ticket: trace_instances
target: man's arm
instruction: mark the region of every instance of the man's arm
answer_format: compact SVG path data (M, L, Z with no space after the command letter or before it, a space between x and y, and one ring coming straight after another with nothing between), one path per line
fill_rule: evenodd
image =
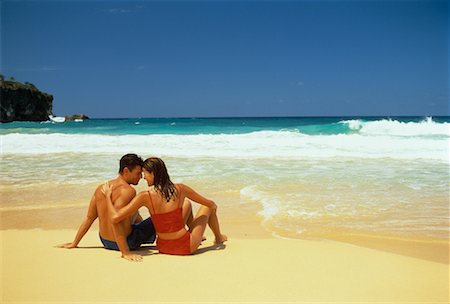
M123 258L132 261L142 261L142 256L130 253L129 247L127 241L127 235L125 235L125 228L123 222L115 223L111 221L116 241ZM120 189L119 197L115 200L113 208L116 210L119 210L128 205L135 196L136 192L132 187L127 189ZM108 206L111 203L107 202Z
M89 206L88 211L86 217L80 226L73 242L57 245L56 247L69 249L76 248L81 240L90 228L93 222L97 219L98 215L97 216L96 200L97 190L92 197Z

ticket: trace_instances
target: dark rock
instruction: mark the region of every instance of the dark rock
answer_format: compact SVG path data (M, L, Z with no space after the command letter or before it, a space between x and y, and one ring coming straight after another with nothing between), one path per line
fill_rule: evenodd
M65 116L65 121L84 120L86 120L90 118L84 114L73 114L75 115L71 115Z
M47 121L49 116L52 115L52 106L53 96L49 94L40 91L33 85L29 83L24 84L14 81L6 81L2 80L0 83L0 122L23 121Z

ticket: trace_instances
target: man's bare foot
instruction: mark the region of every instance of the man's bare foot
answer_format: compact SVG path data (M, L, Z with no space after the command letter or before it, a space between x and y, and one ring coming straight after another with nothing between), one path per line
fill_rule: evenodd
M141 255L133 254L129 253L131 254L123 254L122 257L123 258L129 261L134 262L142 262L143 259Z
M215 240L215 244L221 244L227 241L228 240L226 235L222 234L220 238L218 239L217 237Z

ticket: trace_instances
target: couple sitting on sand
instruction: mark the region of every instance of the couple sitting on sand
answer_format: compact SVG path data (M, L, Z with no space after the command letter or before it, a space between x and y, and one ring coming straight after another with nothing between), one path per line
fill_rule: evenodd
M154 243L157 233L158 237L156 243L159 253L179 255L188 255L196 252L203 239L204 232L208 223L215 236L215 242L219 244L226 241L227 237L221 234L217 214L217 205L212 201L202 196L186 185L172 183L164 163L161 159L153 157L144 161L138 156L134 154L127 154L121 158L120 163L119 176L103 185L97 187L91 200L86 218L81 225L73 242L59 245L56 247L65 248L76 248L79 243L97 217L99 218L99 229L100 239L106 249L121 250L123 258L132 261L142 261L142 256L130 253L130 250L138 249L142 243ZM142 176L142 171L150 189L136 194L135 189L129 185L137 185ZM147 207L152 217L142 220L137 210L143 206ZM202 205L194 218L190 199Z

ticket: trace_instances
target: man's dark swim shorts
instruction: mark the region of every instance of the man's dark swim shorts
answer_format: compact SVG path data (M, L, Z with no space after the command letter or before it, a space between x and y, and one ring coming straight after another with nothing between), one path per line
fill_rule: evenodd
M138 249L143 244L153 243L156 238L156 232L154 226L150 217L137 224L132 224L132 231L127 238L127 242L130 250L134 250ZM120 250L116 242L104 239L100 235L100 240L106 249L115 250Z

